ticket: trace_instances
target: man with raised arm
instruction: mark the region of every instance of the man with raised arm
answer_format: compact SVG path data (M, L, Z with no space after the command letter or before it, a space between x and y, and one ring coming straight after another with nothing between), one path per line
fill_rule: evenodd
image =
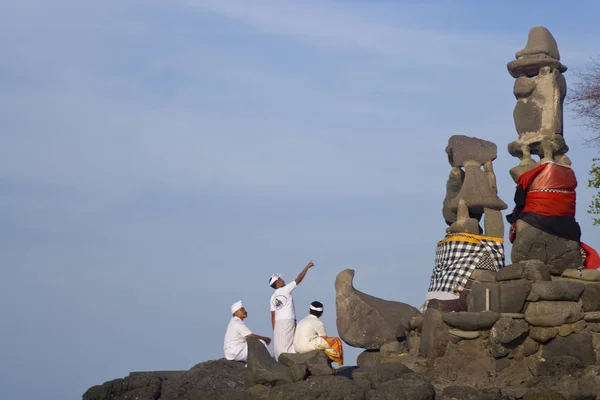
M250 337L256 338L264 342L268 346L272 342L270 338L254 334L250 330L246 325L243 320L247 318L248 314L241 301L236 301L231 307L232 318L228 325L224 341L224 355L227 360L247 362L248 347L246 339Z
M295 353L293 343L296 325L296 318L292 294L291 292L301 283L309 269L314 266L312 259L299 274L295 280L286 285L280 274L273 274L269 280L269 285L275 290L270 300L271 319L274 332L273 334L274 354L275 359L278 360L279 355L283 353Z

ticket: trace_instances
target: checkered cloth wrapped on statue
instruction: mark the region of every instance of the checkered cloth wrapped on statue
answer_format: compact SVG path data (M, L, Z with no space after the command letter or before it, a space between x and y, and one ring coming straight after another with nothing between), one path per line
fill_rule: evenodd
M437 246L435 267L431 279L429 290L429 294L444 292L456 296L464 289L471 275L475 269L498 271L504 267L504 253L503 240L498 238L464 233L450 233ZM435 295L428 298L436 298Z

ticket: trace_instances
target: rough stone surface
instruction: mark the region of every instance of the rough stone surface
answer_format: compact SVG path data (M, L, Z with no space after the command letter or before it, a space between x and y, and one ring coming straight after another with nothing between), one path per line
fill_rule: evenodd
M369 349L377 349L383 344L405 337L409 322L411 318L421 314L416 308L404 303L384 300L368 295L357 290L353 287L354 270L346 269L338 274L335 282L336 294L337 330L342 340L351 346Z
M361 352L357 358L357 365L360 367L368 366L373 365L379 362L381 355L380 351L378 350L366 350L362 352Z
M564 324L560 326L558 330L558 335L562 337L565 337L569 335L574 332L572 327L571 324Z
M409 322L409 326L411 330L420 330L422 326L423 320L423 315L418 315L416 316L411 318Z
M403 342L394 341L394 342L383 344L380 349L381 357L387 357L394 354L400 354L405 352L406 350L406 344Z
M502 313L521 313L525 304L525 301L531 288L531 282L524 279L518 279L494 283L480 282L474 282L470 292L467 296L467 307L469 312L479 312L485 310L486 298L486 289L489 289L490 295L490 311Z
M533 389L528 391L523 398L523 400L567 400L562 394L553 390L547 389Z
M572 324L572 329L574 333L579 333L584 330L587 326L587 322L585 320L581 320Z
M550 267L546 265L542 262L534 259L535 260L529 260L521 261L520 264L524 265L523 271L524 273L523 278L532 281L551 281Z
M522 279L524 274L523 269L523 265L516 263L518 264L513 264L506 266L496 273L496 277L497 281L504 281Z
M570 268L577 268L581 263L580 246L578 242L563 239L542 231L532 226L521 220L517 221L517 235L518 239L513 244L511 252L511 259L513 263L518 263L522 261L533 259L539 260L551 267L550 272L554 275L560 275L566 270Z
M492 340L495 340L502 344L507 344L524 335L529 331L529 325L522 319L517 320L506 317L502 317L496 322L491 330L491 336Z
M530 29L526 46L525 48L516 53L515 57L518 59L522 57L543 54L555 59L560 60L560 55L556 40L546 27L538 26Z
M550 327L559 326L566 323L573 323L583 318L582 304L578 302L550 301L540 301L536 302L528 303L525 313L525 320L530 324L536 326L541 326Z
M600 311L600 284L585 284L585 289L583 293L581 298L583 305L584 311L589 312L596 311Z
M297 383L290 387L288 385L275 387L271 391L268 398L270 400L286 400L291 399L290 394L293 393L293 399L305 400L316 399L350 399L355 400L364 399L364 392L354 385L350 379L342 376L327 376L311 378L305 381Z
M121 399L131 398L150 399L154 399L160 397L162 390L163 382L166 383L169 379L176 380L186 371L178 371L178 375L169 377L168 373L154 372L132 374L122 379L118 379L107 382L101 385L94 386L87 390L83 395L83 400L100 400L116 398ZM244 383L243 374L239 374L242 375L241 379L232 380L233 384L242 387ZM209 394L211 388L205 388ZM238 372L242 372L238 367Z
M584 313L584 321L591 322L600 322L600 311L595 311L593 312L588 312Z
M446 150L450 164L457 167L464 167L467 161L475 161L481 165L485 164L486 162L495 160L497 156L497 146L492 142L477 138L460 135L454 135L450 137Z
M451 312L443 313L442 316L443 321L448 325L454 328L467 331L476 331L490 329L499 318L499 314L495 312L483 312Z
M476 400L497 400L502 399L501 390L497 388L479 389L470 387L460 386L448 386L443 389L443 393L444 399Z
M293 382L293 378L289 370L285 365L278 362L273 359L262 342L254 338L247 338L248 348L248 352L247 369L251 372L254 384L274 385Z
M583 332L578 334L574 334L564 337L559 336L543 346L542 351L542 357L547 360L551 360L556 357L565 356L576 358L583 366L591 365L596 363L596 357L592 341L592 337L590 333Z
M434 386L430 383L421 375L414 373L407 373L400 378L382 383L378 385L372 390L366 393L366 400L434 400L436 395Z
M433 309L427 309L424 315L424 318L420 343L420 355L427 357L440 357L444 355L449 341L449 336L448 329L443 321L442 314L439 310Z
M561 276L569 278L587 281L591 281L593 282L600 281L600 270L584 269L581 271L571 268L570 269L566 269L562 272ZM575 268L579 265L577 264Z
M542 343L546 343L551 339L557 336L559 330L555 327L531 327L529 331L529 336L536 341Z
M527 301L533 301L533 302L542 300L557 301L573 301L575 302L579 300L585 288L583 283L559 281L550 281L546 282L533 282Z
M496 282L496 276L497 272L487 270L475 269L472 274L470 278L477 282Z
M312 376L318 376L331 375L335 372L331 366L331 362L324 351L318 350L307 352L308 353L284 353L280 355L279 360L280 363L290 368L295 381L302 380L307 372Z
M420 336L411 336L407 338L406 342L408 349L409 354L412 356L417 356L419 355L420 345Z
M535 354L539 350L540 344L536 341L531 338L532 337L527 337L524 342L522 346L523 346L523 353L525 357L531 356L531 355Z

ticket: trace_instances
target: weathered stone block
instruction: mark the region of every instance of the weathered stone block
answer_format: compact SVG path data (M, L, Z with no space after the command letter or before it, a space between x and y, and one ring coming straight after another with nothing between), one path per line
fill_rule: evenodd
M591 283L585 285L585 288L581 298L582 299L584 311L589 312L596 311L600 311L600 284Z
M596 361L596 356L592 342L592 338L590 333L583 332L579 334L572 334L566 337L558 337L543 346L542 351L542 357L549 361L556 357L563 356L573 357L579 360L583 366L593 365Z
M381 354L379 350L364 350L366 351L361 352L357 358L357 365L360 367L368 366L376 364L380 361Z
M253 338L247 339L248 347L248 355L247 366L253 377L254 384L259 384L276 385L294 382L288 367L274 360L263 343L257 339Z
M558 328L554 327L531 327L529 331L529 337L538 342L542 343L546 343L551 339L557 336L558 332Z
M520 279L522 280L515 280L500 282L500 297L501 303L499 312L504 313L520 313L524 309L525 301L531 289L531 281Z
M454 328L469 331L475 331L489 329L499 319L499 314L495 312L487 311L481 312L450 312L442 314L442 318L445 323Z
M532 302L543 300L556 301L570 301L577 302L580 298L585 288L584 284L576 282L554 281L549 281L545 282L535 282L532 284L532 288L526 300Z
M574 279L589 281L600 281L600 270L584 269L580 271L575 268L580 264L576 264L574 269L573 267L566 269L562 272L561 276Z
M523 275L523 265L516 263L518 264L513 264L506 266L496 273L496 277L497 281L504 281L522 279Z
M491 339L497 341L502 344L507 344L524 335L529 331L529 325L523 319L517 320L506 317L502 317L496 322L491 330Z
M477 282L496 282L496 276L497 272L487 270L475 269L472 274L470 278Z
M574 333L579 333L584 330L587 326L587 322L585 320L581 320L571 324Z
M449 341L449 335L447 326L443 323L442 314L439 310L431 309L427 309L424 315L420 345L420 355L430 358L440 357L444 355Z
M460 135L452 135L449 140L446 149L449 161L452 166L463 167L467 161L475 161L481 165L485 164L486 162L495 160L497 156L497 146L492 142L477 138Z
M595 311L593 312L585 312L584 315L584 321L591 322L600 322L600 311Z
M571 324L564 324L560 326L558 330L558 335L562 337L564 337L568 336L573 333L573 329Z
M525 320L530 324L536 326L541 326L550 327L559 326L566 323L573 323L583 318L583 311L581 302L549 301L540 301L536 302L528 303L525 313Z
M387 357L394 354L399 354L404 352L405 350L405 346L406 346L404 342L395 341L393 342L387 343L381 346L380 350L381 356L382 357Z

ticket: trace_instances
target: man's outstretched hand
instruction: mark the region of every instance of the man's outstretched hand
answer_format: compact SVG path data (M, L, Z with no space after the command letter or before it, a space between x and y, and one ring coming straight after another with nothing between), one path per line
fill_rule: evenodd
M310 268L314 267L314 263L312 259L307 265L306 268Z

